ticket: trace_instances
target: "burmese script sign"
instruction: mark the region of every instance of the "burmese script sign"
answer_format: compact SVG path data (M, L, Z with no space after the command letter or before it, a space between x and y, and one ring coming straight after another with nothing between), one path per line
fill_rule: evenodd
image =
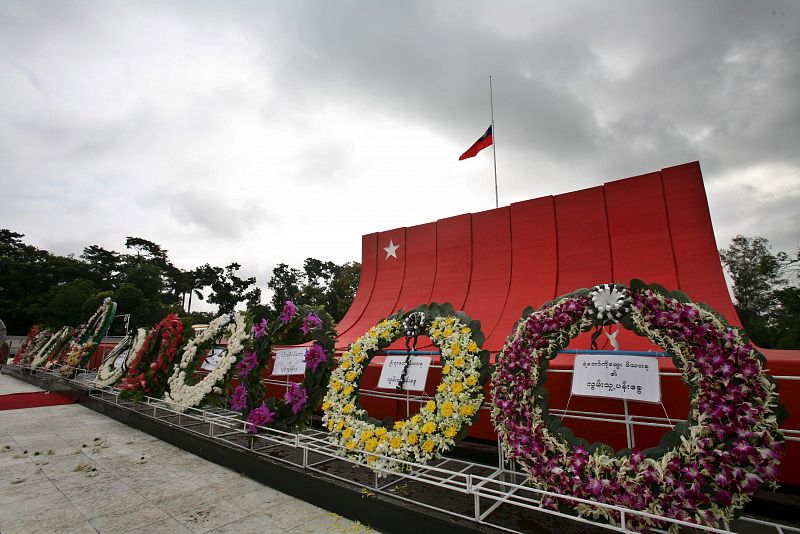
M224 347L213 347L209 352L201 366L201 369L209 372L214 370L219 364L226 350Z
M299 348L281 349L276 351L275 360L272 376L281 376L305 374L305 360L304 358L307 347Z
M575 395L626 399L647 402L661 402L661 397L658 361L655 357L639 356L611 355L576 355L571 393Z
M129 353L129 349L121 353L115 360L113 364L115 370L116 369L120 369L123 365L124 363L127 359Z
M409 359L409 364L405 379L403 383L402 389L413 391L424 391L431 360L430 357L422 356L411 356ZM379 380L378 387L388 389L396 389L402 375L403 370L406 364L407 356L387 356L384 363Z

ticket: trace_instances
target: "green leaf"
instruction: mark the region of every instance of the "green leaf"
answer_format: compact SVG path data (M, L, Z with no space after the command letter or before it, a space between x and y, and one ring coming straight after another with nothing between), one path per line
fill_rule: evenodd
M647 286L648 288L654 292L661 294L661 295L669 298L670 296L670 291L660 284L655 283Z
M573 431L568 427L564 426L560 426L556 431L555 429L555 434L561 437L566 443L571 444L574 442L575 437Z
M588 452L593 455L596 452L600 454L604 454L608 456L613 456L614 452L613 448L606 444L601 442L596 442L589 445Z
M786 407L782 403L778 402L774 408L774 414L775 412L777 422L779 426L782 426L789 417L789 413Z
M695 305L704 310L710 313L716 317L724 326L728 327L730 326L726 318L712 307L704 302L696 302ZM741 333L744 334L743 330Z
M548 414L543 417L549 431L554 434L557 434L562 427L561 422L557 417L552 416Z
M474 323L478 324L469 327L473 330L471 334L472 338L478 346L478 347L482 348L485 341L485 337L480 328L480 323L476 321Z
M635 278L630 280L629 287L632 292L636 292L644 290L648 287L643 281L637 278Z
M479 381L480 384L485 384L491 376L493 372L493 368L488 365L483 365L480 370Z
M645 457L653 459L659 458L665 454L666 450L660 447L653 447L643 450L642 452Z
M669 296L674 299L681 303L686 304L692 302L691 298L685 293L679 290L675 290L671 292L670 291Z
M585 439L581 437L575 437L573 441L573 446L581 446L587 449L588 450L590 443Z

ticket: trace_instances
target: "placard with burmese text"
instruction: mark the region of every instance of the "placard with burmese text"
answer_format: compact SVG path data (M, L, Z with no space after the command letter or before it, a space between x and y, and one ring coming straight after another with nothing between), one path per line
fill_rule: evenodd
M277 376L300 375L305 373L305 353L308 347L294 348L276 350L275 360L272 373L273 376Z
M644 356L610 355L596 355L580 354L576 356L571 391L572 395L615 398L657 403L661 401L659 369L657 358Z
M222 347L212 347L209 351L204 360L201 366L201 369L210 372L216 369L225 353L226 348Z
M426 356L410 356L409 361L408 370L403 385L401 389L412 391L424 391L431 360L431 358ZM406 362L406 356L387 356L384 362L378 384L378 388L396 389L402 375Z
M119 354L116 358L113 364L114 369L120 369L123 365L124 363L127 359L129 354L129 350L126 350Z

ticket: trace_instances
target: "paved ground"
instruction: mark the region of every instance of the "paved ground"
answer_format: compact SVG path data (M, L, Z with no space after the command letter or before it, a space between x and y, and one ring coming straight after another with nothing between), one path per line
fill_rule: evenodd
M59 533L134 532L143 534L201 532L224 533L347 533L374 532L364 526L279 492L225 468L209 462L77 404L26 409L0 411L0 533ZM0 375L0 395L41 389L5 375Z

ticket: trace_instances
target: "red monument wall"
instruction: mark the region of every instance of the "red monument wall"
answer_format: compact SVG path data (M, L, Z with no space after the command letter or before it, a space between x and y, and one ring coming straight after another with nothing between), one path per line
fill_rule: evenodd
M433 302L448 302L480 321L487 340L483 347L497 354L525 306L538 306L555 297L583 287L610 282L627 283L633 278L684 291L695 301L705 302L724 315L732 325L741 326L725 283L713 231L699 163L693 162L579 191L520 202L498 209L442 219L431 223L365 235L362 239L362 273L353 305L337 327L339 349L343 349L385 317L397 311ZM624 429L620 424L569 422L576 433L590 440L602 440L619 448L624 447ZM688 410L688 392L678 377L663 377L662 386L665 407L670 417L684 418ZM764 350L771 374L800 376L800 351ZM791 413L785 428L800 429L800 381L778 380L783 401ZM553 408L564 408L569 394L570 374L549 373L547 384ZM621 400L572 398L569 410L621 412ZM786 483L800 484L800 443L791 442L781 479ZM405 415L405 403L364 399L364 406L375 416ZM645 339L623 329L618 336L622 350L660 350ZM656 444L664 429L636 427L636 445L644 448ZM471 436L489 439L496 437L485 410L470 431ZM631 413L656 417L664 416L661 406L631 403ZM376 385L381 357L376 359L361 384L367 388ZM572 369L573 355L560 355L550 369ZM589 349L589 335L585 334L572 342L570 348ZM676 372L669 359L659 360L661 372ZM431 372L428 394L433 395L439 376ZM599 348L611 348L603 336Z

